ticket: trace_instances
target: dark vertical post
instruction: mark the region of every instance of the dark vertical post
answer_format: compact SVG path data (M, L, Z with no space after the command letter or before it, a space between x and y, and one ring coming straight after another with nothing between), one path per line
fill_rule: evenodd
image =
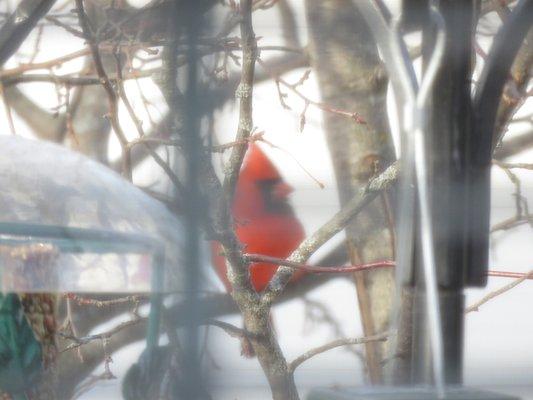
M516 5L495 37L489 54L477 83L476 91L473 104L475 123L475 129L469 138L469 158L468 185L470 192L469 196L468 235L468 256L467 284L475 286L485 286L487 278L486 272L488 261L489 250L490 180L490 170L493 150L502 132L494 132L496 119L504 87L508 79L512 64L526 36L532 25L533 5L533 0L520 0Z
M172 108L177 107L178 89L177 68L176 61L178 44L182 36L186 44L186 51L187 63L185 80L184 102L179 106L183 106L184 126L182 137L183 141L183 156L185 160L184 192L182 198L184 202L185 218L185 232L186 236L185 249L186 310L185 315L185 334L183 340L184 361L183 380L184 385L182 395L184 399L197 400L201 395L201 376L198 355L198 334L197 329L199 320L198 309L198 301L199 275L201 266L200 257L200 224L204 206L199 185L199 179L201 156L200 122L202 115L202 104L198 88L198 61L197 43L202 27L202 18L200 2L193 0L185 0L174 4L174 14L172 30L174 34L171 67L174 81L170 83L171 90Z
M461 384L462 377L464 286L467 267L465 263L466 241L465 216L467 212L466 170L467 164L466 138L470 135L472 126L471 81L472 42L474 25L474 1L466 1L440 0L439 9L445 21L446 27L446 51L441 67L434 82L428 144L430 178L432 183L431 198L434 226L435 249L444 342L445 378L447 384ZM415 353L415 367L417 380L423 381L427 379L427 361L430 357L427 342L423 304L418 300L415 309L415 334L414 343L418 343ZM433 51L433 36L430 27L424 27L423 56L425 63ZM424 288L418 285L418 291L423 292ZM416 299L422 300L423 296L417 294Z

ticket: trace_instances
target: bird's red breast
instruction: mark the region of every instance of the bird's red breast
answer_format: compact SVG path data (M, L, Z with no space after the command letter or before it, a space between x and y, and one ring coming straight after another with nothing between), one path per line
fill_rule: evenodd
M292 190L288 184L284 182L279 172L273 164L256 144L250 144L237 183L232 209L235 225L236 234L242 244L246 253L260 254L280 258L286 258L295 250L305 237L304 230L288 202L288 197ZM252 283L256 291L261 291L265 288L277 269L277 265L266 263L253 263L250 268L250 275ZM217 273L229 292L231 287L227 277L227 268L225 259L221 254L221 246L217 243L212 243L213 263ZM297 271L293 277L293 281L298 279L303 275L304 271Z

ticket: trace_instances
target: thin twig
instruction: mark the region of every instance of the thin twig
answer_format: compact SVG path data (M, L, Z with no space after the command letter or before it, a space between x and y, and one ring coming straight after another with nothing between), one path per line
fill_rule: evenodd
M49 69L53 67L58 67L67 62L90 54L90 49L82 49L66 55L57 58L42 62L36 63L29 63L21 64L17 67L0 71L0 78L4 78L19 75L25 72L32 70L45 69Z
M79 348L79 347L96 340L106 340L108 339L117 333L127 328L137 324L143 320L139 316L135 316L130 320L126 321L119 324L113 328L107 331L97 334L88 335L83 337L77 337L73 335L63 334L59 334L66 339L71 340L74 342L66 347L59 352L61 353L66 352L70 350Z
M140 140L146 136L142 126L142 122L137 116L126 94L122 77L122 67L120 59L120 51L118 49L114 52L117 66L116 70L117 78L117 88L119 96L125 106L127 111L137 130ZM142 142L144 146L154 160L163 170L167 175L179 193L183 194L185 189L177 176L168 163L163 160L155 150L154 151L148 142ZM131 144L127 142L126 147L123 151L127 154L127 158L131 161Z
M245 140L238 141L234 141L218 145L214 145L210 147L210 151L214 153L223 153L228 150L236 146L257 141L263 141L264 132L259 132L251 135ZM144 136L130 141L128 146L133 147L139 144L153 143L153 144L166 146L183 147L183 142L179 140L156 138L149 136Z
M528 214L528 204L526 199L522 195L521 186L521 182L517 175L512 172L512 171L497 160L493 160L493 164L501 168L505 173L509 179L515 186L515 193L513 193L515 199L516 211L516 215L517 219L521 219L524 212L523 208L525 208L525 213Z
M465 313L469 313L475 311L479 311L479 308L486 303L496 297L501 295L517 286L526 280L533 278L533 270L523 276L500 288L496 290L491 292L485 296L480 300L470 306L466 308Z
M524 273L507 271L489 270L487 275L490 276L496 277L513 278L521 278L523 277L527 279L533 279L533 276L529 273Z
M311 299L303 295L302 301L305 307L304 311L305 315L304 325L303 329L306 331L305 325L308 320L315 323L323 323L331 327L335 337L340 338L346 337L346 335L343 331L340 321L336 320L333 316L329 307L319 301ZM348 346L347 351L354 355L365 365L365 357L363 352ZM315 312L318 311L318 314Z
M65 75L39 74L22 74L24 75L9 76L2 78L2 82L6 87L21 83L33 83L38 82L78 86L101 85L102 81L99 76L80 76L71 74ZM154 68L152 69L131 71L123 75L123 80L135 79L151 77L160 71L160 68ZM116 77L108 75L108 79L111 84L115 84L117 79Z
M296 163L304 173L310 177L320 188L320 189L324 189L325 185L310 173L308 169L291 153L285 149L263 138L259 139L259 140L278 150L282 151L295 161Z
M123 297L107 300L101 300L84 297L77 295L73 293L68 293L64 296L68 299L74 301L79 305L90 305L99 308L121 304L130 303L137 303L143 297L138 295L131 295Z
M68 32L72 34L73 36L78 37L84 39L86 38L83 33L67 24L63 22L57 18L53 16L49 16L45 17L45 19L53 24L53 25L58 26L64 29Z
M290 90L307 104L309 104L323 111L349 118L358 124L366 124L366 122L358 113L337 109L328 105L311 99L298 90L298 88L309 75L306 73L300 80L293 84L286 81L278 75L269 72L272 78L276 83L278 90L278 92L283 108L291 108L283 101L284 95L281 91L279 85L281 84ZM260 59L258 59L258 63L268 72L267 65Z
M315 274L337 274L350 273L374 269L395 267L396 265L395 261L391 260L386 260L356 265L336 266L314 266L302 263L294 262L285 259L259 254L244 254L244 258L251 262L265 263L285 266L310 273ZM526 277L526 279L533 279L528 273L524 273L508 271L489 270L486 275L496 277L515 278Z
M490 234L500 230L508 230L517 226L522 225L528 223L533 225L533 214L525 213L521 215L517 215L495 224L491 227Z
M73 144L75 148L79 148L79 140L74 128L73 118L72 111L73 107L72 107L70 99L70 92L71 90L68 84L65 89L66 93L65 94L65 121L67 134L72 140Z
M505 159L520 153L529 149L533 141L533 131L530 130L524 133L514 137L508 139L500 143L496 148L493 155L496 159L501 160Z
M131 181L132 177L131 158L128 149L128 141L121 127L118 116L118 98L114 88L104 68L99 50L98 44L95 39L90 25L89 20L84 8L83 0L76 0L77 11L80 25L90 48L95 68L101 84L107 95L109 103L109 120L118 139L122 149L122 171L124 176Z
M497 165L503 168L510 169L520 169L533 170L533 164L531 163L506 163L498 161L493 162L498 164Z
M253 99L253 89L255 69L255 65L257 57L257 46L252 24L252 20L251 11L244 8L248 8L247 1L240 5L243 7L242 14L241 29L241 39L243 58L241 73L241 79L235 95L240 99L239 118L238 128L235 142L247 141L253 129L253 119L252 115ZM233 147L226 169L223 186L223 191L227 204L231 204L241 166L247 147L247 143L242 143Z
M8 123L10 130L12 135L16 135L16 132L13 118L12 113L11 107L6 96L3 83L0 80L0 95L2 98L3 103Z
M324 273L331 274L336 274L351 273L365 270L381 268L394 267L396 262L389 260L380 261L369 263L356 265L342 266L333 266L329 267L323 266L315 266L291 261L275 257L258 254L244 254L244 256L248 261L253 262L268 263L277 265L281 265L308 272L318 274Z
M66 323L68 328L73 336L77 337L79 334L76 326L74 322L72 306L71 299L67 297L66 302L66 309L67 313L66 318ZM77 354L79 359L83 364L84 360L83 355L82 356L81 348L77 348Z
M221 329L229 335L229 336L242 339L243 338L248 338L252 335L243 329L237 327L233 325L226 322L210 319L200 323L200 325L213 326L217 327Z
M211 146L211 151L215 153L223 153L229 149L233 148L233 147L245 144L252 143L256 141L263 141L264 132L260 132L254 133L247 137L246 139L234 141L218 145Z
M306 352L292 361L293 362L288 363L288 368L291 373L299 366L304 362L317 355L338 347L343 346L362 344L372 342L382 342L388 340L389 333L382 333L375 335L366 337L356 338L350 338L338 339L326 344L312 349Z
M291 255L287 260L291 262L303 263L320 247L336 234L342 230L350 220L358 214L368 204L376 198L378 194L392 185L400 174L396 162L378 176L370 180L368 184L363 188L333 217L313 234L305 240L300 245ZM270 305L281 292L292 277L294 269L290 267L280 267L263 293L262 297L262 301L266 304Z

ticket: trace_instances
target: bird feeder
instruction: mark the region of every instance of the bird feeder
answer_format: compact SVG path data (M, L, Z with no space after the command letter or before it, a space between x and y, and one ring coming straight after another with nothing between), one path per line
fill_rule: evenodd
M0 183L3 188L0 198L2 217L0 223L1 291L101 293L143 293L179 290L179 279L176 271L181 259L182 225L165 207L109 169L83 156L56 145L14 137L2 136L0 142L4 155L0 160Z
M0 222L0 256L2 260L2 269L1 282L2 292L121 292L134 293L161 292L163 288L164 247L159 241L149 236L111 231L17 222ZM87 255L92 255L92 264L83 261L90 261Z
M1 212L0 231L0 290L3 294L14 293L45 293L124 294L149 295L151 304L146 340L148 348L158 346L159 324L162 293L181 291L179 273L183 235L181 222L161 204L111 170L81 155L54 144L24 139L12 136L0 136L1 155L0 160L0 208Z

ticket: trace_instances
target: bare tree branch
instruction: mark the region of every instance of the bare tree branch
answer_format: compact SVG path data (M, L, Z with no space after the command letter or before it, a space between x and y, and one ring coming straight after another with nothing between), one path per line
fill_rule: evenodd
M66 120L63 114L48 112L27 97L21 90L16 87L5 87L5 96L7 104L13 109L36 134L39 138L55 142L61 141L63 137L62 135Z
M503 160L527 150L528 150L533 143L533 131L530 131L523 134L505 140L498 145L495 150L493 155L494 159Z
M288 364L289 366L289 371L294 372L294 370L304 362L315 356L335 348L342 346L347 346L379 341L386 341L389 335L388 333L381 333L383 334L374 335L369 337L337 339L331 342L321 346L312 349L306 352L298 357Z
M394 267L395 265L394 261L387 260L357 265L341 266L314 266L269 256L258 254L244 254L244 257L251 262L256 262L273 264L285 266L297 270L302 270L309 273L320 274L337 274L350 273L378 268Z
M497 277L512 278L520 278L524 277L527 279L533 279L533 275L530 273L523 273L517 272L503 271L489 270L488 273L489 276Z
M396 162L374 179L370 180L366 187L362 188L340 211L318 230L304 241L291 255L287 260L291 262L301 263L306 261L315 251L337 233L344 229L348 222L361 211L384 190L391 186L396 180L399 173ZM292 277L294 269L290 267L280 267L265 290L262 295L262 301L266 304L271 304L275 299L283 290Z
M128 141L123 131L118 118L118 99L114 88L108 77L102 62L97 42L92 32L88 17L84 10L83 0L76 0L77 11L80 25L89 45L96 71L98 75L100 82L105 90L108 97L109 105L109 117L111 124L123 150L123 173L131 182L132 176L131 159L127 147Z
M0 78L3 78L20 75L28 71L42 69L49 69L55 67L59 67L63 64L69 61L82 57L86 56L90 54L90 49L82 49L47 61L36 63L32 63L22 64L17 67L9 69L5 69L0 71Z
M118 79L117 82L117 90L120 98L125 106L132 121L133 121L138 133L140 140L146 136L141 122L137 117L129 100L126 94L122 78L122 67L120 59L121 55L117 48L115 55L117 66L116 70ZM179 194L183 194L185 190L177 175L174 172L168 163L164 161L150 145L148 142L143 142L143 144L153 159L163 170L167 175ZM127 157L130 163L130 168L134 168L131 165L131 142L128 142L124 151L127 152Z
M533 214L526 214L521 215L517 215L495 224L491 227L490 232L493 233L500 230L507 230L526 223L533 224Z
M367 124L364 120L357 112L345 111L311 99L299 91L298 88L308 76L306 73L299 81L294 84L289 83L278 75L274 74L270 74L278 86L278 92L280 92L279 85L282 85L289 89L297 96L304 101L306 105L312 105L323 111L348 118L359 124ZM280 95L280 99L284 108L289 108L284 102L281 92ZM259 58L258 63L263 66L266 71L267 66L263 63Z
M241 80L236 92L236 97L240 99L239 124L235 142L245 142L235 146L232 150L226 171L223 186L224 194L228 205L231 204L240 169L247 147L246 141L250 135L253 129L252 106L255 65L257 56L257 46L252 24L251 10L247 10L247 0L242 5L241 41L243 49L243 58Z
M0 68L12 56L38 22L49 10L57 0L23 0L17 7L17 8L8 18L0 29Z
M533 164L531 163L511 163L497 162L497 165L501 166L502 168L511 169L522 169L533 170Z
M533 271L531 271L525 275L502 287L488 294L481 299L470 306L466 308L465 313L469 313L475 311L479 311L479 308L486 303L494 298L503 294L512 289L526 280L533 277Z

